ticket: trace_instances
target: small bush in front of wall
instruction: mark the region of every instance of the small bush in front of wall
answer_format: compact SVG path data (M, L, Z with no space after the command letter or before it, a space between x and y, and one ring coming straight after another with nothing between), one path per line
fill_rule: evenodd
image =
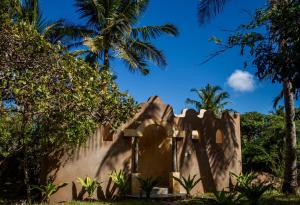
M109 175L111 179L117 187L119 190L119 195L120 197L124 197L128 192L129 188L128 177L128 175L122 170L119 171L115 170Z
M88 199L91 200L94 193L97 188L100 187L100 183L98 181L94 180L87 176L84 180L79 177L77 178L79 183L80 183L83 188L88 194Z
M218 192L214 192L215 199L213 200L212 204L217 205L234 205L239 204L239 202L242 197L242 195L237 193L238 192L233 191L227 192L223 190L223 191Z
M255 205L259 204L259 201L263 194L267 191L271 189L272 185L272 183L266 184L262 182L254 182L255 177L253 173L236 175L236 174L231 173L232 176L236 178L237 184L235 188L235 190L248 199L250 205Z
M190 175L186 178L182 176L181 178L174 177L175 180L179 182L184 189L185 189L187 198L190 198L191 196L191 192L194 187L203 179L200 178L196 179L196 175L192 175L194 176L192 178L190 174L188 174Z
M33 189L36 189L40 191L42 195L42 202L44 202L49 203L50 199L51 196L55 194L58 190L66 186L68 184L66 183L61 183L58 185L53 184L53 181L49 179L46 185L40 185L42 186L35 185L31 185L32 190Z
M150 196L151 192L156 185L158 184L159 180L159 178L157 177L146 177L145 179L141 178L138 178L139 182L140 182L140 186L141 190L145 192L146 196L146 199L150 199Z

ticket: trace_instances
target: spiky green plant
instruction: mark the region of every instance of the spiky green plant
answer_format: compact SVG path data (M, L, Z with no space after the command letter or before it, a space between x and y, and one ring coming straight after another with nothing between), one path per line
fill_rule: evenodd
M178 181L185 190L186 191L186 195L189 199L191 196L191 192L194 187L203 179L200 178L196 179L196 176L198 175L193 175L193 176L192 178L190 174L189 174L187 178L186 178L182 176L181 178L173 177L176 181Z
M126 195L127 194L129 189L128 176L123 170L118 170L120 171L115 170L109 175L112 180L117 187L118 187L120 196L122 197Z
M230 176L234 177L237 182L237 186L247 186L251 185L252 182L255 178L255 176L253 172L247 173L241 173L238 175L234 173L230 172Z
M215 192L214 191L215 200L214 198L213 204L220 205L233 205L238 204L242 196L233 191L229 192L222 190L223 191Z
M233 175L237 181L237 186L236 184L235 190L240 193L248 199L250 205L254 205L259 204L259 201L263 194L267 191L271 189L272 185L272 183L266 184L262 182L254 182L255 176L253 173L236 175L236 174L231 173L232 177Z
M79 183L81 184L84 189L88 194L88 198L91 199L93 194L98 187L100 187L100 183L98 181L94 180L87 176L84 180L79 177L77 178Z
M138 178L139 182L140 182L140 186L141 190L143 190L146 194L146 198L149 199L150 199L150 195L153 188L157 185L159 181L159 177L146 177L145 179L141 178Z
M47 181L49 182L45 185L37 186L39 185L31 185L32 189L36 189L40 191L42 195L42 202L46 202L49 203L50 197L55 194L58 190L66 186L68 183L63 182L58 185L53 184L53 182L51 181Z

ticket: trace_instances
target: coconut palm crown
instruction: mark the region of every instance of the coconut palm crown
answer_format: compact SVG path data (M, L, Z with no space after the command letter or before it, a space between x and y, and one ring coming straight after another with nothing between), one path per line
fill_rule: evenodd
M229 102L225 100L229 99L229 94L226 92L222 92L222 88L218 86L214 86L209 84L207 84L207 86L203 88L197 89L191 89L191 91L196 93L200 100L199 101L188 98L186 99L186 103L195 107L197 111L200 111L200 109L210 110L217 114L218 113L219 113L223 110L225 105L229 104Z
M81 18L87 20L87 28L91 33L91 35L84 35L82 41L74 44L76 46L85 45L86 49L81 50L76 53L85 56L86 60L91 63L96 63L100 60L103 60L103 69L109 69L110 59L117 58L123 61L128 67L130 71L138 71L144 74L149 74L149 61L160 67L163 67L167 64L166 59L162 51L156 48L149 40L155 39L163 34L167 34L175 37L178 33L177 28L171 24L166 24L158 26L148 26L136 27L136 26L149 4L149 0L75 0L75 5Z

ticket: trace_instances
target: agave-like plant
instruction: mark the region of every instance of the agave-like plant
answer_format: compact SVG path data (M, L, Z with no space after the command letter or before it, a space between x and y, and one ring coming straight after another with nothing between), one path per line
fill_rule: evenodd
M266 184L262 182L256 182L254 183L253 181L255 178L254 174L252 172L248 174L242 174L238 175L231 173L232 177L233 175L237 181L237 186L236 184L235 190L240 193L248 199L250 205L254 205L259 204L259 201L263 194L267 191L271 189L272 185L272 183Z
M63 182L58 185L53 184L53 182L51 181L47 181L49 182L45 185L40 186L36 185L31 185L32 189L36 189L40 191L42 194L42 202L46 202L49 203L50 197L55 194L58 190L66 186L68 183Z
M186 191L186 195L189 199L191 196L191 192L194 187L203 179L200 178L196 179L196 176L198 175L193 175L193 176L192 178L190 174L188 174L190 175L186 178L182 176L181 178L174 177L175 180L178 181L185 190Z
M272 187L272 184L256 183L249 186L237 186L236 190L239 192L248 199L250 205L255 205L259 204L259 201L263 194L267 191Z
M140 186L141 190L143 190L146 194L146 198L149 199L150 199L150 195L153 188L157 185L159 181L159 177L148 177L144 179L142 178L138 178L139 182L140 182Z
M129 188L128 177L126 173L122 170L119 171L115 170L109 175L112 180L117 187L118 187L120 196L122 197L126 195L128 192Z
M234 173L232 173L231 171L230 176L234 177L237 182L237 186L247 186L251 185L251 184L255 178L255 176L253 172L248 173L244 174L242 173L238 175Z
M227 192L223 190L222 191L216 192L214 192L215 200L214 198L213 204L220 205L233 205L238 204L242 196L243 195L239 195L235 192Z
M79 183L81 184L84 189L88 194L88 198L91 199L93 194L98 187L100 187L100 183L98 181L94 180L87 176L84 180L79 177L77 178Z

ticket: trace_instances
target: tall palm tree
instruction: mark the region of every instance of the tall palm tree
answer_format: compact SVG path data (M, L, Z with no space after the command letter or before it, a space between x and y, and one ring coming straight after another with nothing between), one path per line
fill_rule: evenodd
M75 5L81 18L87 20L87 28L92 34L83 36L83 41L75 44L75 46L84 45L88 48L78 52L79 54L83 54L88 62L95 63L102 59L104 70L109 68L110 59L118 58L124 62L128 67L130 71L138 71L144 74L149 74L148 64L151 62L159 66L165 66L167 62L163 52L155 47L150 41L150 40L158 37L163 34L168 34L175 37L178 33L177 28L171 24L166 24L159 26L149 26L135 27L149 4L149 0L75 0Z
M33 27L47 40L51 43L54 44L58 43L59 41L63 44L69 42L70 39L76 38L82 34L87 32L83 27L69 23L68 23L63 19L58 20L54 22L48 21L43 15L41 10L39 6L39 0L12 0L11 5L15 11L13 17L16 22L21 22L21 21L29 23Z
M223 110L225 105L229 104L229 102L225 100L229 99L229 94L226 92L222 92L222 88L218 86L214 86L209 84L207 84L207 86L203 88L197 89L191 89L191 91L196 93L201 101L193 100L189 98L186 99L186 104L189 104L193 106L198 110L196 111L200 111L200 109L211 110L215 113L219 113Z

